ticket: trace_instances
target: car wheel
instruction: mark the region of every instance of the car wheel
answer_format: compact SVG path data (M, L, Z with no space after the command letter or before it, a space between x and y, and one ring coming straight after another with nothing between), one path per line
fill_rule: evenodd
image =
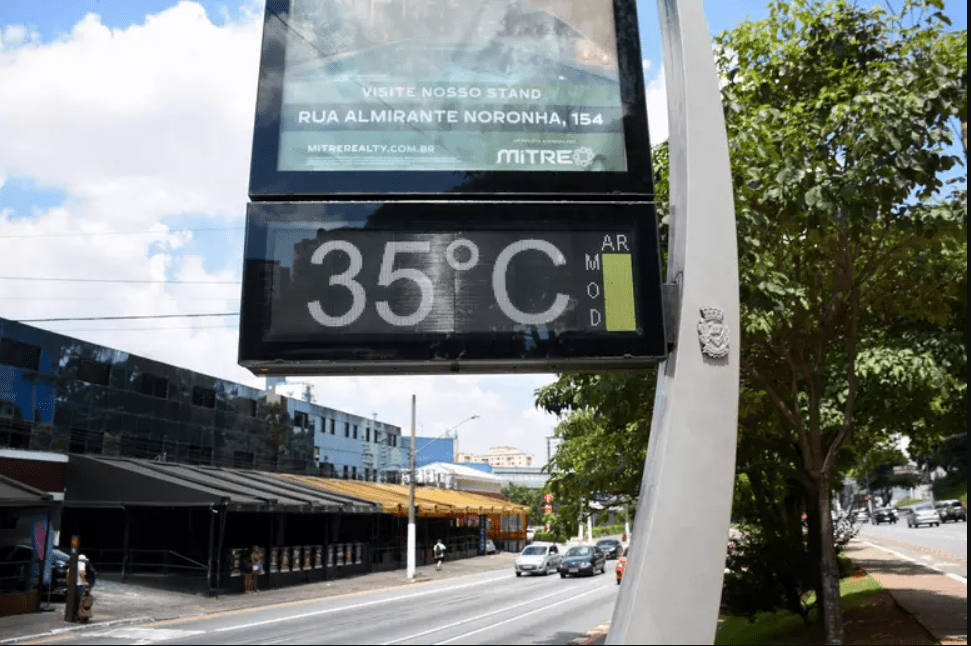
M522 573L520 571L516 571L515 573L516 577L521 577Z
M560 575L561 578L566 578L566 573L561 572Z

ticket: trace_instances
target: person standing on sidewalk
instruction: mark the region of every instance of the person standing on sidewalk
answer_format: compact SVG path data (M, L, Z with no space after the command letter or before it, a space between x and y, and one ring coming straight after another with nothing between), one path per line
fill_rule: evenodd
M444 560L447 548L443 543L440 538L433 548L434 555L436 562L436 570L440 571Z

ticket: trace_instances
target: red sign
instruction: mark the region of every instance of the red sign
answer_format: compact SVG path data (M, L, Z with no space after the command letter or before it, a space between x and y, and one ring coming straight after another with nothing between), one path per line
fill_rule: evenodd
M550 505L546 505L544 508L544 513L547 514L552 514L553 512L553 507Z
M547 503L551 503L554 499L554 497L552 493L546 493L544 496L544 501Z

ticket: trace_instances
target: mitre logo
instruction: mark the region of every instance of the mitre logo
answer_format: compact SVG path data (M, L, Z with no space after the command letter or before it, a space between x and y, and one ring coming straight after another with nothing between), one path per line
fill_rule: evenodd
M581 147L574 150L562 149L557 150L549 149L505 149L498 151L496 164L525 164L538 166L547 165L574 165L582 167L587 167L592 163L596 156L593 150L588 147Z

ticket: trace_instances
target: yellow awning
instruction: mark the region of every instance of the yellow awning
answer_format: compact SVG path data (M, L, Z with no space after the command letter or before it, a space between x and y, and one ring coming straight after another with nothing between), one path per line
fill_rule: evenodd
M415 487L415 503L416 515L428 517L459 517L471 515L524 515L529 513L529 507L474 493L428 487ZM276 474L282 478L293 480L339 494L351 496L380 504L384 513L399 515L407 515L409 506L409 487L405 485L389 484L287 474Z

